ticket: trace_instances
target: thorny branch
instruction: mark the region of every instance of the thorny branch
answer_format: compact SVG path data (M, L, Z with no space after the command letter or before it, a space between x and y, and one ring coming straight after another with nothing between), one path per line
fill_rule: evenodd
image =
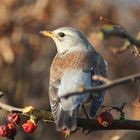
M112 125L107 127L104 127L99 124L97 120L98 119L92 119L78 118L77 122L77 126L81 128L85 128L84 129L92 131L93 130L116 130L120 129L127 130L140 130L140 121L126 120L113 120ZM51 112L42 110L35 109L30 112L26 113L24 113L24 110L27 108L19 108L8 105L4 103L0 102L0 108L9 112L17 112L22 114L20 115L26 115L28 116L33 115L40 120L47 122L54 122L53 116L52 116Z
M119 85L131 82L134 82L138 80L139 78L140 80L140 73L136 73L138 74L135 74L121 78L114 80L109 80L109 82L107 82L101 85L95 86L91 88L87 88L83 87L84 88L79 88L79 91L73 92L66 95L61 96L61 98L65 97L66 98L70 97L68 96L83 94L88 94L92 92L103 90L109 89Z
M47 111L41 110L36 109L31 106L26 107L24 108L20 108L14 107L4 103L0 102L0 109L10 112L17 112L21 114L22 115L29 116L33 115L31 116L35 116L38 120L46 121L50 121L54 122L53 116L52 116L51 112ZM25 111L29 108L31 108L33 109L29 111Z
M117 37L126 39L130 41L130 43L140 48L140 40L138 40L128 34L128 32L122 28L119 28L115 26L111 29L113 30L107 30L103 29L100 31L104 34L104 38L108 38L113 36L117 36Z
M114 36L125 39L127 39L131 44L136 46L140 48L140 39L137 39L133 37L120 25L113 23L111 20L101 17L100 20L105 22L107 23L103 25L105 26L102 26L101 32L103 33L104 37L104 38L108 38Z
M109 19L102 17L100 17L100 20L103 25L102 24L101 31L99 33L100 37L103 39L109 38L115 36L113 37L117 37L125 39L124 45L122 47L116 48L112 48L112 51L115 53L121 53L127 50L131 47L132 48L131 52L136 56L140 56L140 32L138 32L138 34L136 38L132 37L121 25L115 23Z

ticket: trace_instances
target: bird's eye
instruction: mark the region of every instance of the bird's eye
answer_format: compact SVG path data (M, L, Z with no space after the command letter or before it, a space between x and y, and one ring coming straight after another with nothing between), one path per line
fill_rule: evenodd
M59 36L63 38L65 35L62 31L61 33L60 31Z

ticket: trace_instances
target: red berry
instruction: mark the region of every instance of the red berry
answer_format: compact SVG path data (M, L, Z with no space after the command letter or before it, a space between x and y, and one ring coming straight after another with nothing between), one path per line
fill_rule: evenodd
M9 136L8 135L8 129L5 125L1 125L3 126L0 126L0 136L5 137Z
M12 123L8 123L7 125L8 129L15 129L17 127Z
M106 111L106 112L101 113L98 117L98 123L103 126L106 127L110 126L112 124L113 118L112 114L111 113Z
M14 113L7 116L7 122L12 123L18 124L20 122L20 118L18 114L16 113Z
M17 133L17 130L15 125L13 123L9 123L7 126L9 130L7 131L9 132L7 138L11 139L15 139L14 138Z
M28 121L22 125L23 130L28 133L31 133L36 129L37 125L36 123L30 120L26 120Z

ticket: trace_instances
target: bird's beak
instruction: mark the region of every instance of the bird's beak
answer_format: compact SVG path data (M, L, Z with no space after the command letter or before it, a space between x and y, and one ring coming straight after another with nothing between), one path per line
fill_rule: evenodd
M52 38L56 37L56 35L50 31L41 31L39 32L45 36Z

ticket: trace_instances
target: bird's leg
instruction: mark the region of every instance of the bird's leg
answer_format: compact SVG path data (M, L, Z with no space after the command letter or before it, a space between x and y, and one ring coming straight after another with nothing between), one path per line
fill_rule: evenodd
M82 108L87 119L91 119L90 118L85 108L84 104L83 103ZM86 130L88 129L84 128L82 130L85 135L87 135L92 131L88 130L86 134L85 131Z
M91 129L83 128L83 130L82 130L85 135L88 135L92 130ZM87 118L87 119L91 119L90 118L85 108L84 104L83 103L82 108ZM92 100L95 98L91 95L90 95ZM86 129L87 131L85 134Z
M65 135L66 138L70 138L70 136L76 132L76 131L80 129L81 128L76 128L76 129L71 131L71 130L66 129L62 131Z
M85 108L84 104L82 104L82 108L87 119L89 119L89 116Z

